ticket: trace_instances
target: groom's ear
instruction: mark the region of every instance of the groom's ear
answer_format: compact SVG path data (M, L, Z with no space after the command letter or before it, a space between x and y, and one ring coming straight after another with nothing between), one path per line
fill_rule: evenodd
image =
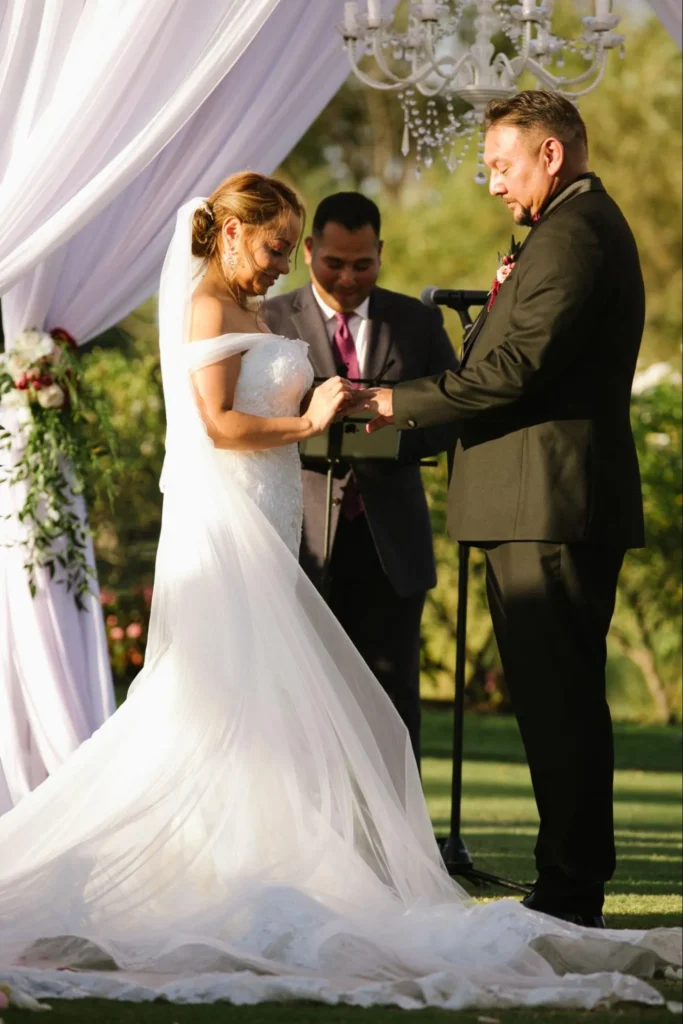
M563 167L565 160L565 147L561 141L554 137L549 137L542 143L541 152L545 165L548 176L557 176Z
M304 240L304 257L306 265L310 266L312 262L313 244L313 239L311 236L307 236Z

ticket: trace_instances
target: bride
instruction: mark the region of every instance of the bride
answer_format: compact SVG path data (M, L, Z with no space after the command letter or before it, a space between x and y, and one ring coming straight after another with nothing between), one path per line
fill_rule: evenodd
M269 334L251 303L287 271L302 230L303 208L296 194L277 180L245 172L225 180L208 201L195 199L182 207L161 276L160 345L168 427L162 483L164 506L146 664L120 710L58 770L0 821L0 977L35 995L191 1002L314 999L326 1002L441 1007L551 1005L589 1007L611 999L662 1003L655 989L636 978L680 961L680 930L590 932L503 900L476 906L443 869L405 729L391 703L296 562L301 520L301 480L296 442L322 432L351 399L347 384L338 377L313 390L306 344Z

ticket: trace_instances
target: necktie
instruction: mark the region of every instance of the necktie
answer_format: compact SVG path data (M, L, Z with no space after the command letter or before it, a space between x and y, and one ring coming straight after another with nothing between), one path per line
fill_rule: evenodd
M348 325L351 314L347 313L335 312L337 324L333 339L333 345L336 363L339 367L344 366L345 371L342 375L352 379L357 379L361 377L357 353L354 340Z
M355 343L348 324L351 314L336 312L337 327L335 331L332 344L336 363L339 368L344 368L343 376L358 380L361 375ZM341 511L345 518L353 520L365 510L355 476L351 472L344 489Z

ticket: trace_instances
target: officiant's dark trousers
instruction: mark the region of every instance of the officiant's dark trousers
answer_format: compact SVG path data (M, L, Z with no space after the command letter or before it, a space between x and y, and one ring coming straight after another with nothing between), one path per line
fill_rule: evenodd
M610 713L606 699L606 638L614 609L617 581L624 555L622 548L536 542L509 542L486 546L488 600L506 681L526 752L540 818L540 828L535 852L538 875L537 890L539 902L549 909L600 914L604 897L604 884L614 873L613 784L614 753Z
M397 594L382 567L365 515L361 514L350 520L340 515L332 553L328 605L392 701L408 730L418 766L420 762L420 742L421 710L419 689L420 673L420 624L426 595L422 592L404 598Z

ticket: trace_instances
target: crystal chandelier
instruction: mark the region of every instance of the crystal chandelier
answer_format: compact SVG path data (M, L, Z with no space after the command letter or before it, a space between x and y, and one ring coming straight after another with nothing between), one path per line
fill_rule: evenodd
M463 160L475 134L479 133L476 183L487 182L483 159L484 138L481 130L488 101L513 96L523 75L531 75L538 88L556 91L574 101L594 89L604 77L608 51L619 47L622 57L624 37L613 32L620 19L612 11L612 0L593 0L593 15L582 18L583 32L578 39L562 39L552 31L554 0L522 0L521 6L502 0L411 0L406 32L393 31L393 19L382 15L381 0L366 0L364 13L356 0L344 4L344 24L339 26L354 74L368 87L396 93L403 109L404 125L401 151L406 157L414 143L417 169L431 166L435 155L441 155L452 172ZM578 55L586 66L571 78L562 74L566 54ZM470 21L475 39L468 47L461 42L462 28ZM362 71L358 63L366 56L373 60L377 77ZM516 54L510 57L492 40L506 38Z

